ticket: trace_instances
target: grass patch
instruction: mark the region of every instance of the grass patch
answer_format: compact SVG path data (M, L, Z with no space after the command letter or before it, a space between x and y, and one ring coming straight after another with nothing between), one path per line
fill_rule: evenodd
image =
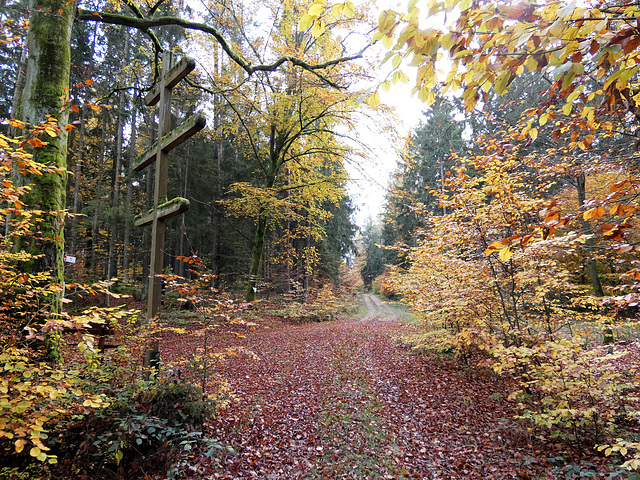
M398 302L394 302L382 299L381 299L394 313L404 321L408 323L414 323L417 321L417 317L415 315L411 310L409 306Z
M359 296L357 301L350 310L345 313L345 317L350 318L359 318L364 317L367 313L367 308L364 302L364 296Z
M371 380L367 373L362 355L357 353L357 346L344 343L337 346L333 351L334 358L331 364L331 374L327 380L326 396L323 400L323 410L319 418L322 455L318 459L314 468L305 478L405 478L395 465L394 455L399 453L399 449L395 443L384 418L382 408L371 386Z

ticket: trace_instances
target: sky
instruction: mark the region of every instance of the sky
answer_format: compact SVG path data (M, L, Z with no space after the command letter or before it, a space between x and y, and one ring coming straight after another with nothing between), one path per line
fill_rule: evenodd
M348 191L354 203L359 209L354 218L358 226L364 227L369 217L374 219L383 212L384 199L390 177L400 159L393 147L400 148L402 144L389 145L390 141L385 137L362 128L358 134L374 151L376 159L372 165L367 165L364 171L347 166L347 170L352 177L352 181ZM423 113L429 106L411 94L412 82L407 84L398 83L393 84L389 92L379 91L381 102L394 108L399 119L398 131L401 137L409 135L418 125ZM403 12L406 8L406 0L374 0L376 7L379 11L388 8L393 8ZM384 80L391 68L388 64L378 70L380 82ZM409 68L404 71L414 80L416 72Z
M366 165L358 169L348 165L347 169L352 178L348 191L354 203L358 208L355 217L356 224L361 228L365 227L368 217L374 219L383 212L384 199L389 180L398 163L399 157L394 149L401 147L401 144L390 144L390 139L370 131L365 126L357 134L374 152L375 158L371 165ZM401 136L408 136L418 124L427 105L411 94L411 88L410 84L394 84L389 92L380 91L381 102L394 108L401 123L397 126ZM397 142L403 142L400 137Z

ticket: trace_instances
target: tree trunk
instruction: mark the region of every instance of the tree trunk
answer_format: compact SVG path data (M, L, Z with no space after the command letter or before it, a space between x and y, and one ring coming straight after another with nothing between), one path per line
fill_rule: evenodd
M104 163L106 146L106 136L107 132L106 113L103 113L103 126L100 145L100 160L98 168L96 191L96 195L94 199L94 207L92 227L92 237L91 260L90 264L96 278L98 277L97 253L97 249L99 241L99 215L101 203L102 189L102 178L103 174L102 167Z
M151 228L143 228L143 234L142 243L145 247L142 257L143 299L147 299L149 292L149 285L150 265L151 255L150 250L147 246L151 244ZM145 207L144 211L148 211L151 209L153 197L153 189L155 169L151 168L145 172L146 182L145 203ZM147 124L150 125L150 144L152 144L156 141L157 133L153 119L154 118L147 118ZM147 108L145 115L149 115Z
M180 215L180 224L178 230L178 235L177 256L185 256L185 248L184 243L186 235L186 224L185 215ZM184 179L183 188L181 194L183 198L187 198L187 185L189 165L190 149L188 144L185 150L187 150L184 162ZM179 276L185 278L185 262L181 260L176 260L176 266L175 273Z
M221 271L221 230L222 214L220 205L214 201L212 208L212 270L212 274L215 275L215 288L219 288ZM216 142L215 146L217 167L217 187L216 198L219 200L223 198L223 191L222 170L221 161L223 153L223 147L221 133L219 138ZM214 120L214 131L215 129L215 122L218 120Z
M10 118L16 118L19 105L20 92L22 91L25 78L25 65L27 60L26 56L27 50L27 46L23 45L21 52L21 56L18 67L18 72L16 76L16 82L14 90L14 94L10 114ZM15 130L16 129L12 128L10 131L12 136Z
M24 87L18 101L17 117L33 125L37 125L49 118L56 121L60 130L55 137L47 138L48 144L33 150L35 160L46 165L59 168L61 172L30 176L29 180L33 185L31 192L26 198L27 204L33 206L38 205L44 212L61 212L56 215L49 216L45 213L45 218L41 225L42 231L42 239L39 243L39 249L43 256L40 261L40 268L49 271L54 282L64 283L64 225L66 201L67 132L64 127L68 122L68 110L63 107L69 92L70 58L70 44L75 3L64 0L31 0L29 5L30 23L28 38L28 56ZM56 300L52 309L56 311L61 308Z
M110 224L110 233L108 259L107 280L117 276L117 263L118 213L120 209L120 173L122 166L122 161L124 137L123 131L124 127L124 122L123 113L125 100L124 97L124 91L120 91L118 102L116 141L116 153L113 164L112 201L112 210ZM128 38L125 50L128 50ZM127 58L127 52L124 57Z
M587 253L586 265L595 296L600 297L604 296L604 293L597 269L597 265L591 256L595 246L593 238L590 234L591 230L589 223L581 215L581 227L583 234L587 235L585 242ZM586 180L585 175L580 175L576 180L576 185L579 205L583 206L586 200Z
M588 236L585 241L588 257L586 261L587 268L593 289L595 297L603 297L604 293L597 269L597 265L591 256L595 246L593 237L589 235L591 229L588 221L581 216L580 218L582 233ZM586 200L586 179L585 175L581 175L577 178L576 185L579 205L583 206ZM613 331L610 322L606 322L603 331L603 344L610 344L614 342Z
M254 239L249 275L245 295L245 301L250 302L255 300L256 296L259 271L262 258L266 231L268 220L268 214L262 209L259 214L258 218L258 222ZM270 190L274 186L280 166L278 162L282 148L282 141L277 137L275 125L271 127L270 152L270 160L266 175L265 188Z
M213 99L214 103L214 133L216 137L214 144L215 159L217 168L217 173L216 198L220 201L223 197L222 158L223 154L223 133L221 129L221 110L223 100L219 94L215 94ZM221 261L221 230L222 214L220 205L214 201L212 205L212 273L215 277L214 285L215 289L220 287ZM214 73L217 77L220 73L220 61L218 57L219 53L217 48L214 57Z
M267 217L264 213L259 216L254 241L249 274L249 279L245 294L245 301L250 302L255 300L257 291L257 283L262 254L264 245L267 223Z
M126 203L127 207L130 209L132 197L132 169L136 156L136 130L137 110L135 102L132 102L131 132L129 148L129 162L127 174ZM130 240L132 221L131 214L130 216L128 211L125 220L125 227L123 241L123 261L122 265L123 273L123 280L125 283L129 281Z
M310 281L311 271L311 263L310 259L311 249L311 241L310 222L311 221L307 220L306 225L307 230L307 234L305 244L304 269L303 275L303 303L308 303L309 301Z
M69 250L74 256L76 251L78 218L79 210L79 194L81 181L84 147L85 125L85 111L83 107L81 113L79 134L78 137L77 152L74 173L74 184L72 202L72 212L75 216L71 219L72 225L70 239L70 246Z

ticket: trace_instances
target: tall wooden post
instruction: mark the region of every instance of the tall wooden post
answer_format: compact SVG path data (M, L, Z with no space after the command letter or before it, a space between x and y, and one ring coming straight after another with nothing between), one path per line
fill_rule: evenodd
M152 225L151 264L149 278L149 292L147 312L147 321L156 316L161 302L165 223L168 218L186 211L189 207L189 201L180 197L167 202L168 168L168 157L169 151L179 145L205 126L206 120L201 114L191 118L175 130L171 131L171 112L172 88L196 67L192 59L185 59L174 65L172 54L165 50L163 57L162 73L159 85L146 96L145 103L149 106L159 103L158 141L137 160L133 170L139 171L155 162L154 202L152 211L139 216L135 221L136 226Z
M165 227L165 219L159 219L157 215L153 215L151 255L150 277L147 319L153 318L158 312L160 305L162 286L162 279L159 275L163 273L163 262ZM159 87L160 91L158 115L158 138L160 139L171 131L171 87L167 87L166 76L170 69L173 57L169 51L165 50L163 57L162 74ZM168 152L162 149L162 142L158 141L156 152L154 195L154 210L167 199L168 167Z

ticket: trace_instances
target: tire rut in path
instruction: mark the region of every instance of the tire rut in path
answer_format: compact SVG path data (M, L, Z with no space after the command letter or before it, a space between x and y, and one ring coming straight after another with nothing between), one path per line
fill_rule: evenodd
M499 393L503 387L490 379L480 382L467 372L467 377L433 357L410 354L396 343L393 337L408 327L390 309L374 296L364 296L368 312L364 318L273 328L261 328L244 339L229 341L219 347L241 345L255 352L260 359L235 358L221 365L220 374L229 380L236 399L211 426L222 444L234 446L236 453L222 456L212 463L206 478L312 479L317 478L426 478L432 479L513 478L525 453L517 442L523 439L515 435L510 412L504 410L500 402L488 399L492 393Z

